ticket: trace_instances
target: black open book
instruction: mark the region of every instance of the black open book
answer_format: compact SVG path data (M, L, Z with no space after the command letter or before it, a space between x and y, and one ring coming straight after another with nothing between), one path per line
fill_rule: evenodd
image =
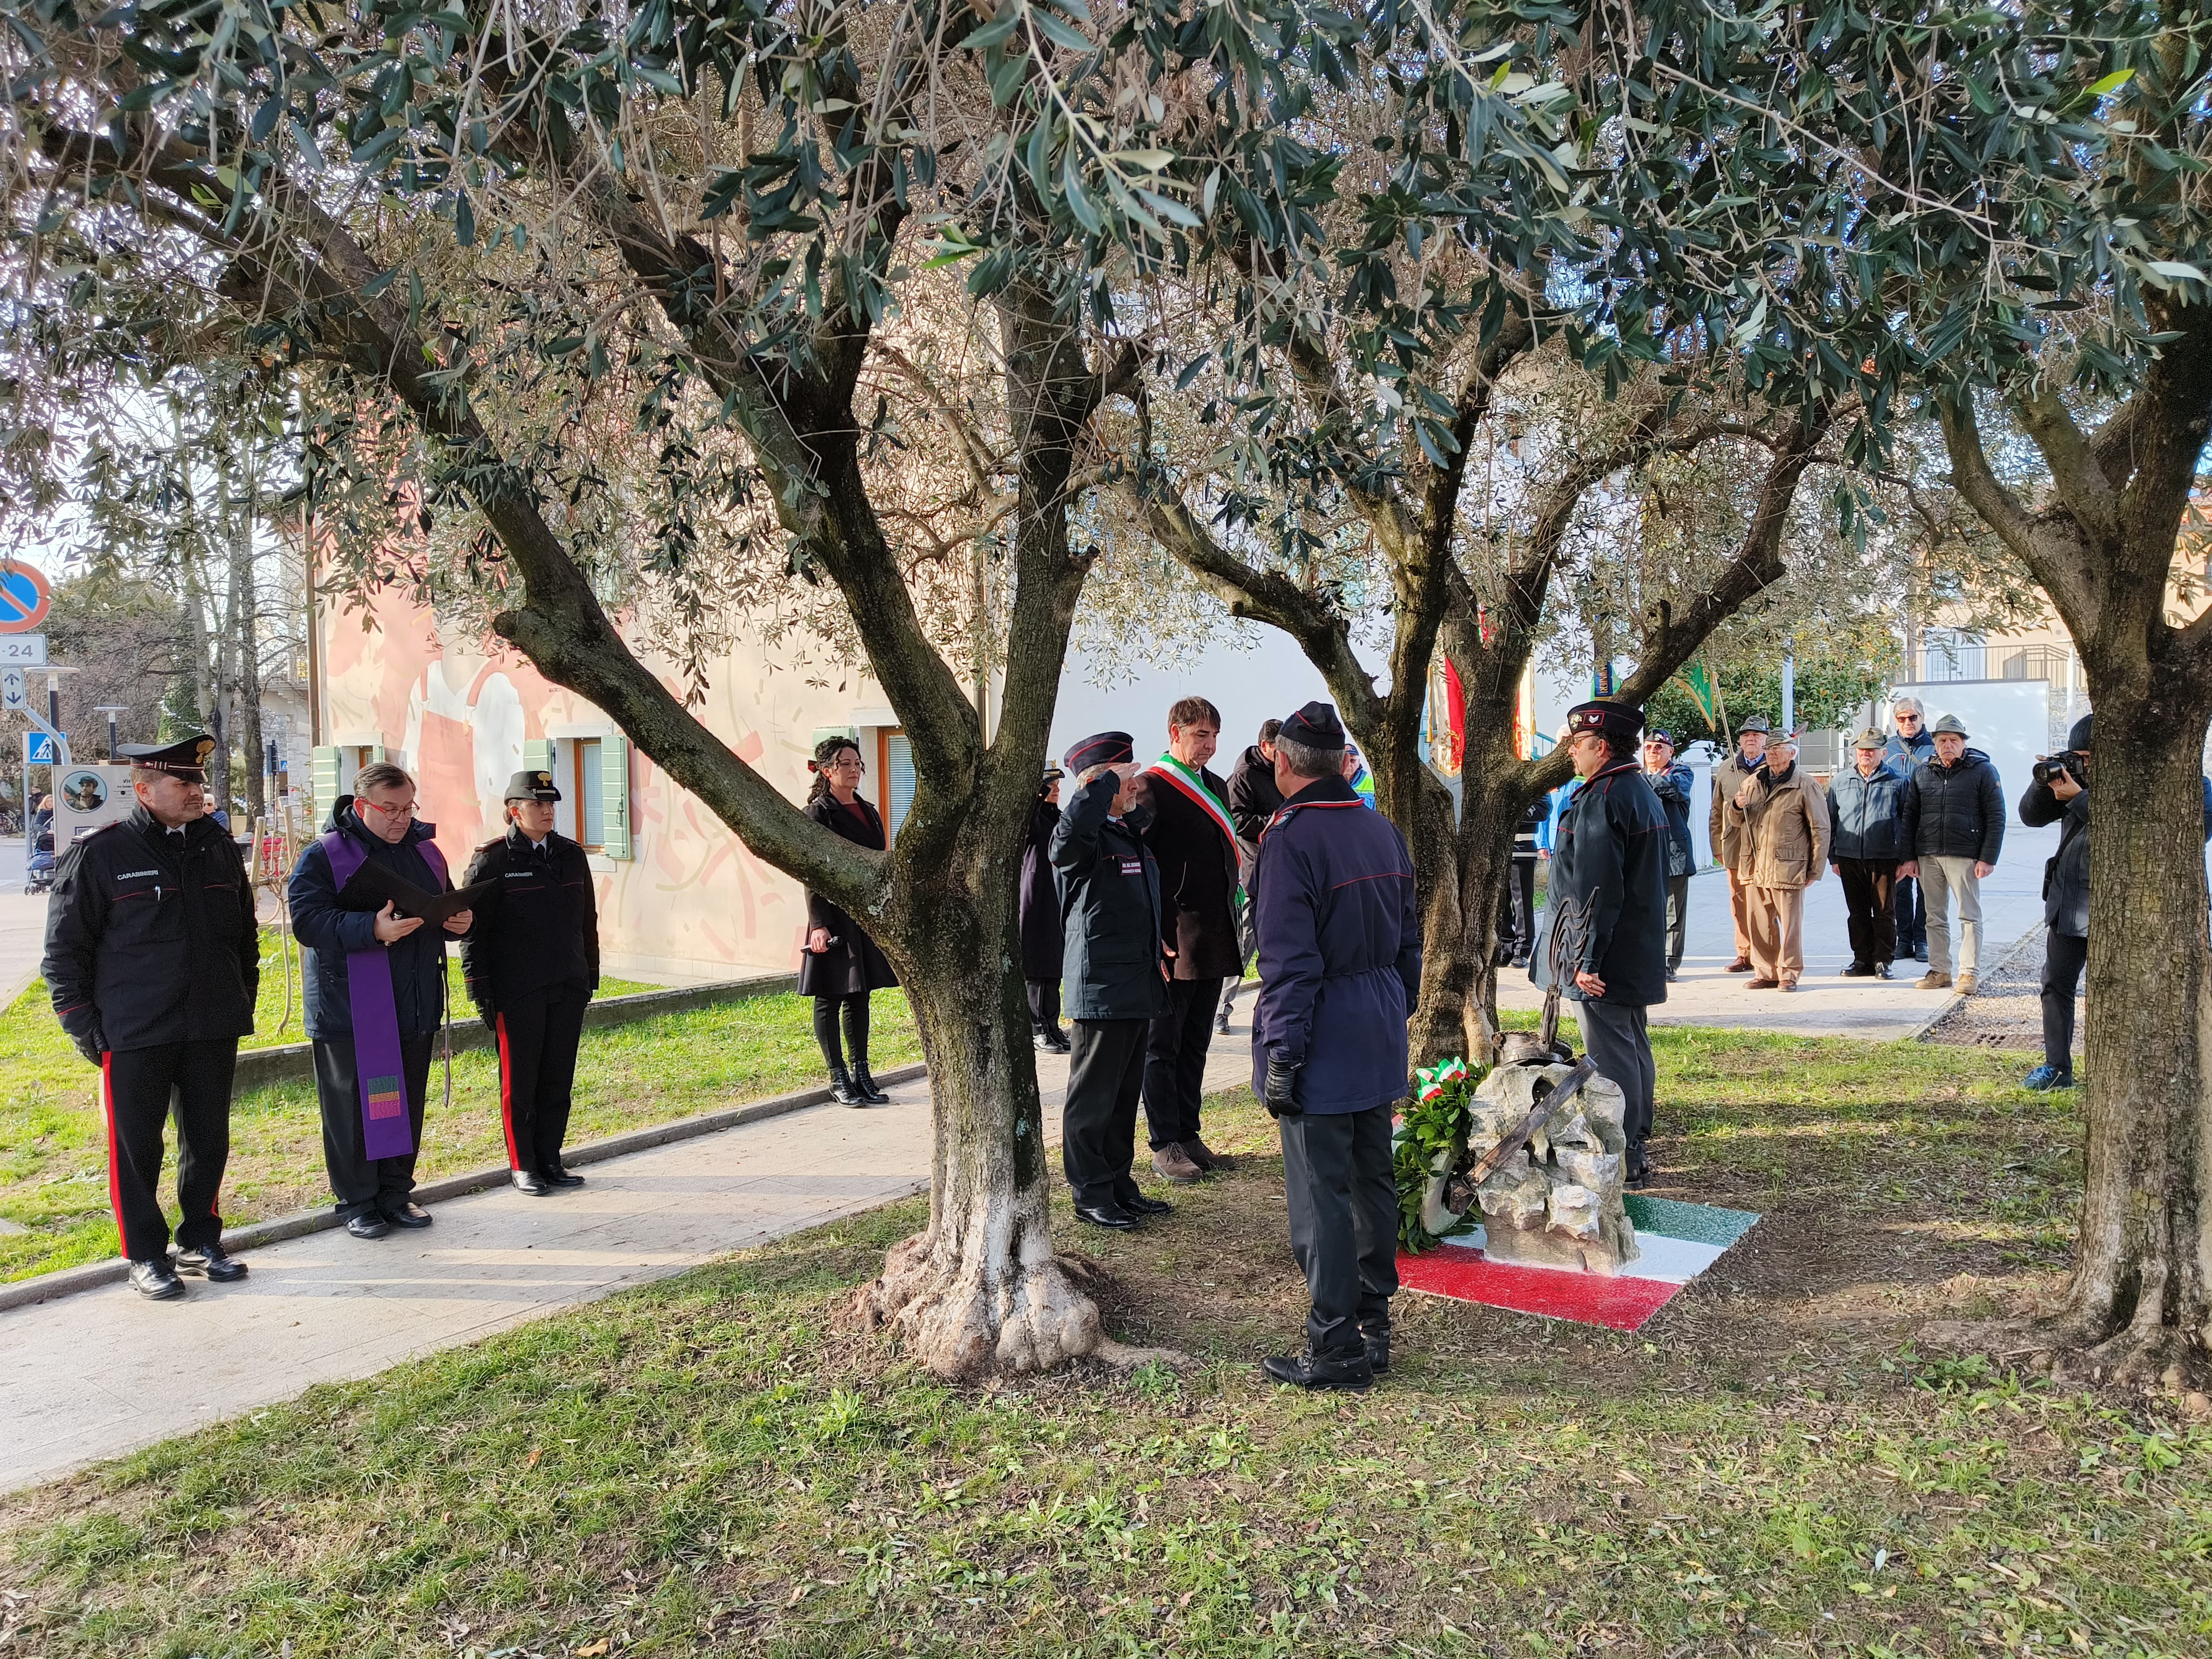
M376 913L389 901L398 915L421 918L429 924L439 925L458 912L472 909L492 895L500 884L489 880L450 893L434 894L403 879L373 859L363 863L336 896L341 908Z

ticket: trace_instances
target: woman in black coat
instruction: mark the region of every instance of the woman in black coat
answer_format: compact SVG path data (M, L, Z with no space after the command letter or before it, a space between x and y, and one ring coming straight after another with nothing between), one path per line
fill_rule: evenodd
M814 998L814 1031L828 1065L833 1099L848 1105L886 1104L889 1099L871 1077L867 1054L870 992L899 984L896 974L880 950L839 906L810 890L807 893L808 933L799 977L799 991ZM888 848L884 826L875 806L857 793L865 769L857 744L848 738L833 737L818 743L810 765L815 779L804 810L808 816L856 845L879 851ZM845 1048L851 1051L850 1073L838 1040L841 1010Z
M1057 884L1048 855L1048 842L1060 816L1058 802L1063 771L1055 768L1047 771L1031 815L1021 866L1019 931L1035 1046L1047 1052L1067 1054L1072 1047L1060 1024L1060 991L1065 940Z

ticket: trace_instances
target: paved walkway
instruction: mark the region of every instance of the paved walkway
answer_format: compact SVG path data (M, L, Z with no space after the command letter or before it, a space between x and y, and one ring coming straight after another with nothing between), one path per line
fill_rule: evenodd
M1793 994L1746 990L1747 976L1724 971L1735 951L1725 876L1717 872L1692 877L1685 960L1666 1001L1650 1011L1654 1023L1742 1027L1809 1036L1850 1036L1873 1039L1910 1038L1950 1005L1953 993L1911 988L1923 969L1917 963L1900 963L1893 980L1840 978L1838 972L1851 960L1840 882L1832 871L1806 895L1806 974ZM1988 969L2042 920L2041 882L2045 862L2057 848L2057 826L2032 830L2015 823L2008 826L1999 865L1982 884L1983 926L1979 963ZM1500 977L1500 1006L1526 1011L1541 1006L1541 995L1522 974L1509 970Z
M329 1231L252 1250L250 1279L230 1287L190 1281L184 1300L153 1304L117 1284L0 1315L0 1492L16 1489L301 1393L314 1383L362 1378L415 1356L476 1340L510 1326L927 1188L933 1147L926 1082L889 1088L892 1104L869 1111L823 1105L588 1166L586 1187L537 1200L501 1188L437 1204L434 1228L368 1243ZM1249 1079L1249 992L1228 1038L1217 1038L1205 1080L1210 1091ZM1048 1138L1056 1143L1067 1061L1039 1055Z
M21 836L0 837L0 1009L9 1006L37 975L43 953L47 900L46 895L27 896L23 891L25 855Z

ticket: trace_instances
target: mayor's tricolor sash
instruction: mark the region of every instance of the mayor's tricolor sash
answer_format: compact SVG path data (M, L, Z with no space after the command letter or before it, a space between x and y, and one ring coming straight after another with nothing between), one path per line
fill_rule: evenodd
M347 952L346 957L356 1076L363 1120L364 1156L371 1159L404 1156L416 1150L404 1089L404 1073L388 947L374 943L368 948ZM353 836L334 829L319 838L330 862L335 887L341 890L368 859L369 850ZM433 872L441 890L448 885L447 867L434 841L426 836L414 844Z
M1203 780L1201 775L1170 753L1164 753L1148 770L1185 796L1210 817L1235 850L1237 838L1234 823L1226 808Z

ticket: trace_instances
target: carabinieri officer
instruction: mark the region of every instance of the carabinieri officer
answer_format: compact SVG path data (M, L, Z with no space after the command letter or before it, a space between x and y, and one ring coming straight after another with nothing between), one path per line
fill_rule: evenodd
M1561 967L1570 975L1561 995L1578 1001L1586 1050L1599 1073L1620 1086L1626 1099L1627 1184L1641 1188L1648 1180L1645 1146L1653 1123L1655 1074L1647 1024L1647 1006L1665 1001L1667 845L1672 833L1664 810L1641 769L1635 743L1643 723L1640 710L1599 699L1569 710L1568 750L1581 784L1562 816L1547 904L1554 927L1562 905L1571 901L1587 908L1588 923L1578 955ZM1530 975L1542 983L1550 943L1547 936Z
M133 1288L154 1300L183 1296L179 1272L222 1283L244 1278L247 1267L224 1254L217 1198L228 1158L230 1096L239 1038L252 1030L259 969L253 898L239 848L208 815L204 767L215 740L198 733L170 745L123 745L117 754L131 762L136 805L125 821L103 826L64 854L50 903L43 968L60 1024L82 1054L100 1067L109 1130L112 1200ZM173 1090L179 1139L178 1253L173 1267L158 1186Z
M499 889L475 913L475 927L461 945L461 957L470 996L499 1044L501 1111L514 1187L532 1196L582 1184L584 1177L566 1170L562 1158L584 1015L600 977L594 886L583 848L554 830L555 805L562 799L550 771L526 770L514 774L505 793L507 834L478 848L463 885L496 880Z

